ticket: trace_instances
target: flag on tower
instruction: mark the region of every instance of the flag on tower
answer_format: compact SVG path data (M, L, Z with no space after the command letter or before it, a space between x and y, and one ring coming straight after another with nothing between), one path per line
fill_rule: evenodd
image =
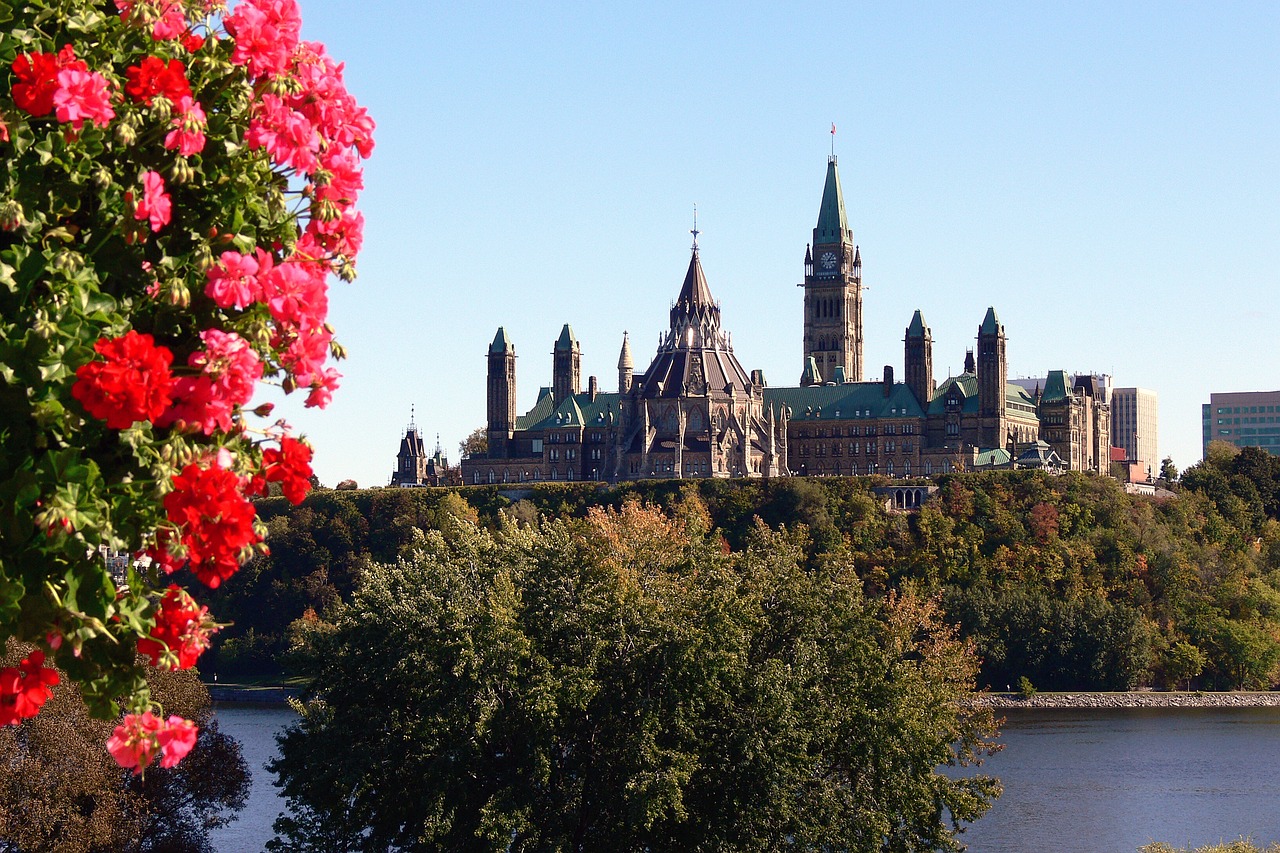
M832 123L831 127L831 131L830 131L833 136L836 134L836 127L835 123Z

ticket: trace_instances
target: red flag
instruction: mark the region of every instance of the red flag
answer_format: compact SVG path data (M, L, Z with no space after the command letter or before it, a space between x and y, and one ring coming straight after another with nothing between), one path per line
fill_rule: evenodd
M831 134L834 136L836 132L836 127L835 123L832 123L831 128Z

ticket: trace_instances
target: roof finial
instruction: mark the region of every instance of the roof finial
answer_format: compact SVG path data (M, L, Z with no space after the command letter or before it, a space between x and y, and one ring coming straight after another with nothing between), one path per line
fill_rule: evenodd
M693 227L690 232L693 236L693 242L692 249L696 252L698 248L697 237L700 232L697 226L697 213L696 202L693 208L694 213L693 218Z
M831 125L830 135L831 133L831 156L834 161L834 152L834 143L836 132L836 126L834 122Z
M416 430L415 419L415 406L411 404L411 415L409 425L406 432L411 432Z

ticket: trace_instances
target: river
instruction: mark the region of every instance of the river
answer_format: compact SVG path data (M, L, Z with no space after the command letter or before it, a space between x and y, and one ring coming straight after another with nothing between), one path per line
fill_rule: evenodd
M1002 740L1006 747L983 767L1004 781L1005 793L988 815L969 828L963 838L974 853L1020 853L1037 848L1062 853L1131 853L1152 839L1197 846L1247 835L1262 846L1280 839L1280 708L1227 709L1016 710L1007 712ZM222 729L240 741L254 776L251 800L238 821L214 834L214 848L225 853L258 852L272 835L271 824L283 806L263 765L275 752L274 734L296 717L288 708L219 704L216 715Z

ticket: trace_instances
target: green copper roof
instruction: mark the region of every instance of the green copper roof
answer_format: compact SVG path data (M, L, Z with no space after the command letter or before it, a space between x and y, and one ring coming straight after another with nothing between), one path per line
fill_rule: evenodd
M814 357L811 356L806 358L805 365L801 381L803 385L814 385L821 384L822 380L821 375Z
M1068 385L1066 372L1062 370L1054 370L1049 372L1041 396L1041 402L1052 402L1064 400L1068 395Z
M516 430L543 430L570 427L589 427L606 425L609 413L613 412L616 419L621 397L618 393L598 392L594 401L586 392L568 396L556 408L550 389L544 388L535 406L527 413L517 418Z
M927 328L924 323L921 311L917 309L914 313L906 332L907 338L922 338L926 335Z
M490 352L494 353L505 352L514 352L514 347L506 333L504 327L499 327L490 348Z
M1009 464L1011 460L1011 456L1009 452L1003 449L985 449L978 452L975 456L973 464L973 468L992 468L1004 466Z
M572 350L576 348L577 344L576 338L569 324L565 324L555 345L555 351L561 351Z
M868 418L923 417L923 412L911 391L903 384L894 384L886 398L883 382L863 382L834 385L815 385L807 387L765 388L763 392L765 406L790 408L790 419L797 421L836 419L844 420Z
M854 237L848 226L846 213L836 161L833 155L829 158L826 178L817 225L814 231L813 244L852 242Z
M1002 327L993 307L989 307L980 328L980 334L997 334L1001 332Z

